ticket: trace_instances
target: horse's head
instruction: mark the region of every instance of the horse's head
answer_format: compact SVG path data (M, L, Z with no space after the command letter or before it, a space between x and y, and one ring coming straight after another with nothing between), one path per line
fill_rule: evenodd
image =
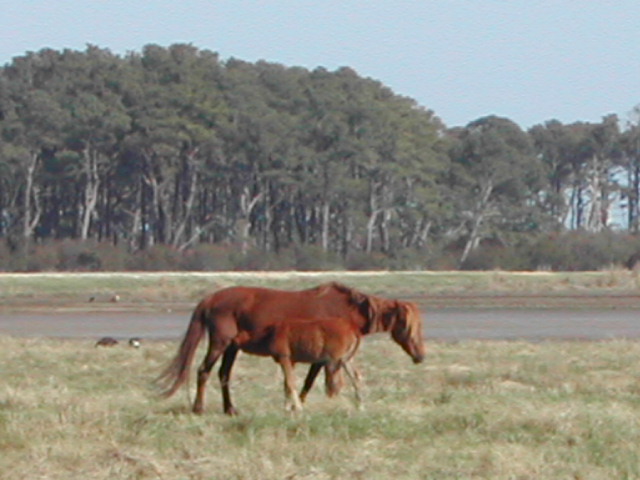
M383 331L390 332L392 337L412 358L415 363L419 363L424 359L425 349L422 333L422 319L418 308L414 303L385 299L371 295L367 295L363 293L336 282L333 282L322 287L324 292L332 289L346 295L351 305L355 306L364 322L362 329L363 334L375 333Z
M422 362L425 354L425 348L422 330L422 319L419 311L417 307L414 303L408 302L394 301L392 307L387 310L383 315L383 323L385 323L393 338L413 360L415 364Z

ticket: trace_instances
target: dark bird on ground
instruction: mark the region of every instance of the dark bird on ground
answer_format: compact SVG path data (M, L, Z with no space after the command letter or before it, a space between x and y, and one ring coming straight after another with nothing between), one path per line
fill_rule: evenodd
M98 347L98 346L111 347L117 345L119 342L115 338L111 337L103 337L96 342L95 346Z

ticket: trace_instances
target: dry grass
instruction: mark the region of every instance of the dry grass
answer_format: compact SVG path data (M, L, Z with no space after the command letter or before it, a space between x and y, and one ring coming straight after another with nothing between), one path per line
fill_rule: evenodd
M296 417L284 412L281 373L270 359L242 355L234 371L233 394L241 415L231 419L221 414L219 391L214 377L208 392L207 411L202 417L189 414L184 390L168 401L158 400L148 385L175 351L176 342L147 344L137 351L122 345L109 349L95 349L91 341L0 338L0 478L131 479L387 479L393 477L407 479L607 479L640 478L640 343L625 341L586 343L463 342L454 344L431 343L426 363L416 366L385 336L367 339L357 361L365 377L365 410L355 409L349 388L338 399L328 400L317 387L309 397L305 413Z
M597 272L440 272L418 271L395 272L218 272L92 273L36 273L22 274L0 273L0 310L12 308L36 308L40 306L54 306L88 308L90 297L96 301L90 307L103 308L110 305L109 300L117 295L120 300L117 308L156 308L172 304L192 305L201 298L217 289L234 285L248 285L287 289L307 288L329 281L340 281L368 293L389 297L413 299L431 306L458 306L469 303L475 307L494 306L499 298L521 297L509 303L531 307L566 306L562 298L580 296L589 299L597 306L610 305L620 306L621 302L640 309L640 278L637 271L610 270Z

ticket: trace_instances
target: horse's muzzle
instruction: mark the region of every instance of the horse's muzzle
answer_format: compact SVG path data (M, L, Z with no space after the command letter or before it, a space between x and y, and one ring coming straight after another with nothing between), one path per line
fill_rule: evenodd
M424 355L420 355L418 356L414 356L412 357L414 364L418 364L423 362L424 358Z

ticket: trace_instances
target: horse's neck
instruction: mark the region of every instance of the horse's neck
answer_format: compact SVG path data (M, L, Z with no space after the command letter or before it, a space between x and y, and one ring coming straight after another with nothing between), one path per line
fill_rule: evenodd
M363 334L366 334L382 332L386 332L390 330L392 326L392 322L388 322L388 325L384 320L384 315L388 314L393 305L391 300L384 299L376 297L373 297L372 302L374 302L374 307L369 317L365 319L365 323L362 327Z

